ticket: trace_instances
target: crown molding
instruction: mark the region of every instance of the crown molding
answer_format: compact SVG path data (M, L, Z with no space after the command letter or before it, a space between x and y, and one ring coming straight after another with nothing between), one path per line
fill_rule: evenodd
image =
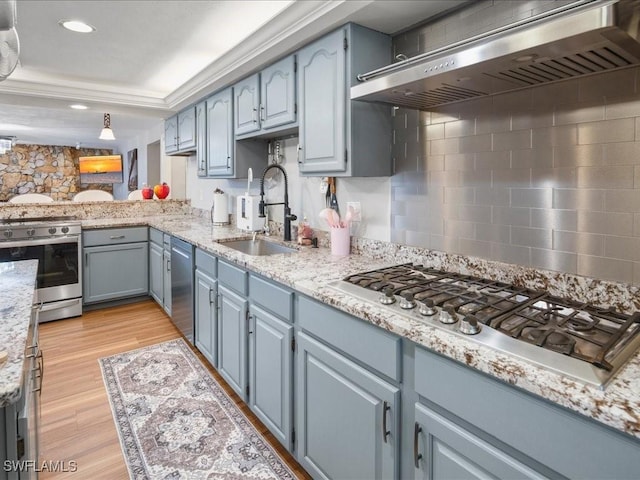
M67 81L67 85L55 85L29 81L15 80L10 78L3 81L0 85L0 94L16 95L52 99L88 102L106 104L122 105L148 109L170 111L164 98L150 94L131 93L130 90L114 88L101 85L99 89L95 87L91 88L84 84L77 82L73 85Z
M296 1L247 39L217 60L167 96L165 100L168 107L174 110L178 110L227 85L243 78L281 57L293 52L304 44L347 22L349 16L369 5L374 0L360 1L341 0L328 2L324 1Z

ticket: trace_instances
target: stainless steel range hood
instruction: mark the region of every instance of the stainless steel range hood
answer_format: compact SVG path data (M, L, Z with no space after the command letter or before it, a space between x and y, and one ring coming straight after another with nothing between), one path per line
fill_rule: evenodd
M600 1L577 2L492 31L447 47L432 51L358 76L361 83L351 88L351 99L379 102L423 110L455 102L602 72L633 65L640 64L640 0Z

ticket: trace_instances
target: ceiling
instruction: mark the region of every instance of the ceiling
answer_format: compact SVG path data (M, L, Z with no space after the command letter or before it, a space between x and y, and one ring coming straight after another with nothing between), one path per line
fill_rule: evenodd
M325 1L303 0L152 1L52 0L17 0L17 30L20 41L20 63L14 72L0 84L0 136L14 136L18 143L29 143L118 149L144 132L159 127L160 121L174 112L270 63L278 57L294 51L305 43L348 21L352 21L391 34L465 3L469 0L343 0ZM88 34L70 32L57 25L61 19L80 19L96 28L95 32ZM111 113L111 125L117 141L105 141L97 139L106 112ZM69 105L80 102L90 108L84 111L72 110Z

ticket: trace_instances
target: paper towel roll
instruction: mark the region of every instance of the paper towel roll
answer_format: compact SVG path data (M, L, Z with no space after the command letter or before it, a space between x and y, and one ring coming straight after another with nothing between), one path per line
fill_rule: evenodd
M228 198L227 194L223 193L214 193L213 198L212 215L211 213L212 220L213 225L225 225L229 224L229 219Z

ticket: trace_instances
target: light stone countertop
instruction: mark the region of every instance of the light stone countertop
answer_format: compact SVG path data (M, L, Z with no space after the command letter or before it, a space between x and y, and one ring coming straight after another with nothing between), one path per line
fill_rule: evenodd
M2 294L0 298L0 321L2 325L0 332L0 350L7 350L8 356L7 360L0 368L0 407L2 408L17 401L22 394L23 370L26 344L32 311L38 263L36 259L23 261L0 263L0 290Z
M393 255L382 259L361 255L342 257L332 256L327 248L300 247L297 254L283 254L264 256L250 256L224 246L220 241L249 237L246 233L231 227L215 227L200 217L165 216L131 219L83 220L83 228L94 228L148 225L187 241L200 248L341 310L503 381L640 439L640 351L617 374L604 391L514 357L417 321L391 314L373 304L365 302L331 288L328 284L352 274L407 262Z

